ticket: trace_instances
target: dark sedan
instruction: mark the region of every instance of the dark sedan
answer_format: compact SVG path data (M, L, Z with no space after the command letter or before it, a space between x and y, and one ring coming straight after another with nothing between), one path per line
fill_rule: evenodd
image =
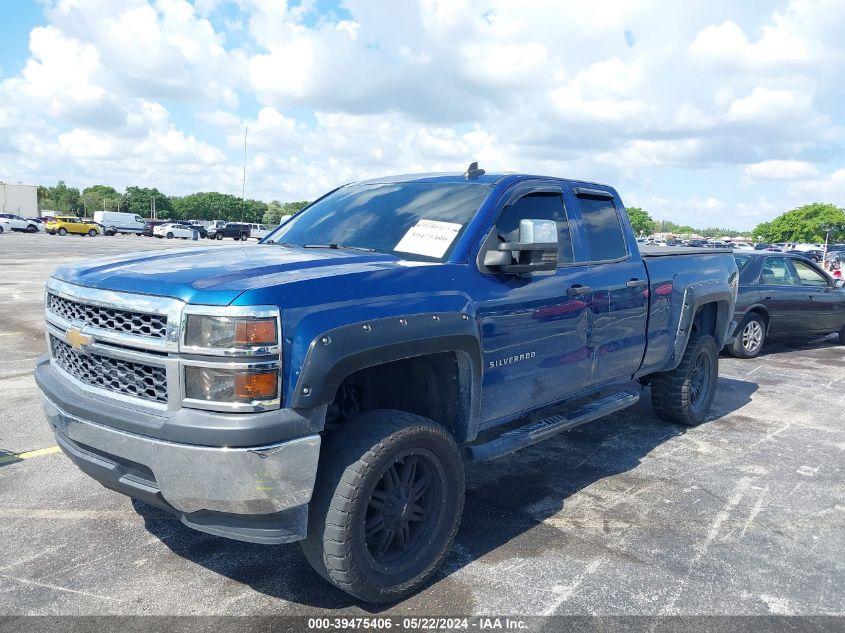
M845 344L845 291L840 280L834 281L816 264L800 256L783 253L756 252L735 254L740 276L739 292L736 306L735 319L738 324L735 341L726 348L731 354L740 358L752 358L760 353L767 338L825 335L838 332L840 344Z

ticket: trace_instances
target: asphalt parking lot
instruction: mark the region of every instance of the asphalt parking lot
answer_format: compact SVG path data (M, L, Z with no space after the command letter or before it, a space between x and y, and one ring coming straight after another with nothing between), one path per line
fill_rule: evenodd
M94 256L146 249L211 247L222 249L263 247L226 242L163 240L128 236L87 238L3 233L0 242L0 446L7 454L24 454L25 459L0 458L0 614L277 614L568 614L591 615L641 614L720 615L771 614L812 615L845 613L845 501L843 407L845 400L845 349L830 338L809 343L771 345L759 359L744 361L722 356L720 383L710 421L694 429L680 429L657 421L645 396L637 406L502 459L469 468L465 517L454 548L432 585L404 602L378 610L359 603L322 581L310 568L296 545L262 546L235 542L189 530L169 515L109 491L81 473L57 449L41 413L37 390L31 374L36 358L46 350L41 321L43 285L55 265Z

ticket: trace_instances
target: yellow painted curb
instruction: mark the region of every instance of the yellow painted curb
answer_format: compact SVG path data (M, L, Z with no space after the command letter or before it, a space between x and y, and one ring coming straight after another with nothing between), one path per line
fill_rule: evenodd
M0 455L0 464L8 463L56 453L61 451L59 446L55 445L50 447L39 449L18 454Z

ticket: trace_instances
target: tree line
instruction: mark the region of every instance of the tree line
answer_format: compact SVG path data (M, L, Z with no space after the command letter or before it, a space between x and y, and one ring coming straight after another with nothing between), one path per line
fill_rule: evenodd
M827 237L828 242L845 242L845 209L829 203L812 203L788 211L768 222L763 222L750 231L737 231L733 229L713 227L705 228L695 228L688 225L680 225L670 221L654 220L646 210L638 207L630 207L626 209L633 228L637 235L650 235L657 232L679 235L696 234L706 237L735 236L740 235L758 241L772 243L823 243Z
M127 187L122 193L108 185L96 185L80 190L59 181L54 187L38 186L38 208L89 216L98 210L120 211L150 217L154 198L157 218L166 219L243 221L278 224L284 216L292 215L308 204L307 201L282 202L275 200L268 202L249 199L243 201L234 195L215 192L199 192L183 196L168 196L155 188ZM657 232L679 235L694 234L711 237L740 235L766 242L794 242L817 243L824 242L826 237L832 242L845 241L845 210L832 204L814 203L789 210L771 221L761 223L750 232L718 227L697 228L668 221L653 219L647 210L637 207L626 207L635 235L650 235Z
M97 184L82 190L67 186L64 181L59 181L54 187L38 186L38 210L52 210L62 213L70 213L90 218L95 211L116 211L136 214L146 218L151 217L154 203L157 217L163 219L192 220L214 220L256 222L271 224L279 224L283 216L292 215L309 203L305 201L281 202L277 200L266 202L250 199L244 200L234 195L215 192L199 192L182 196L169 196L154 188L128 186L122 193L110 186Z
M710 238L725 236L751 236L749 231L739 231L735 229L717 227L697 228L687 225L678 224L667 220L654 220L647 211L639 207L627 207L626 210L636 236L646 236L656 233L670 233L676 235L682 235L695 234Z

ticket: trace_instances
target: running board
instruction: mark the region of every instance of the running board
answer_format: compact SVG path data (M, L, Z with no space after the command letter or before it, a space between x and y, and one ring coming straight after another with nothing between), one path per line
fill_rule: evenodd
M544 440L551 436L634 405L640 399L638 394L627 392L619 392L589 403L580 408L564 414L554 415L504 433L486 443L466 446L467 461L476 462L485 461L511 453Z

